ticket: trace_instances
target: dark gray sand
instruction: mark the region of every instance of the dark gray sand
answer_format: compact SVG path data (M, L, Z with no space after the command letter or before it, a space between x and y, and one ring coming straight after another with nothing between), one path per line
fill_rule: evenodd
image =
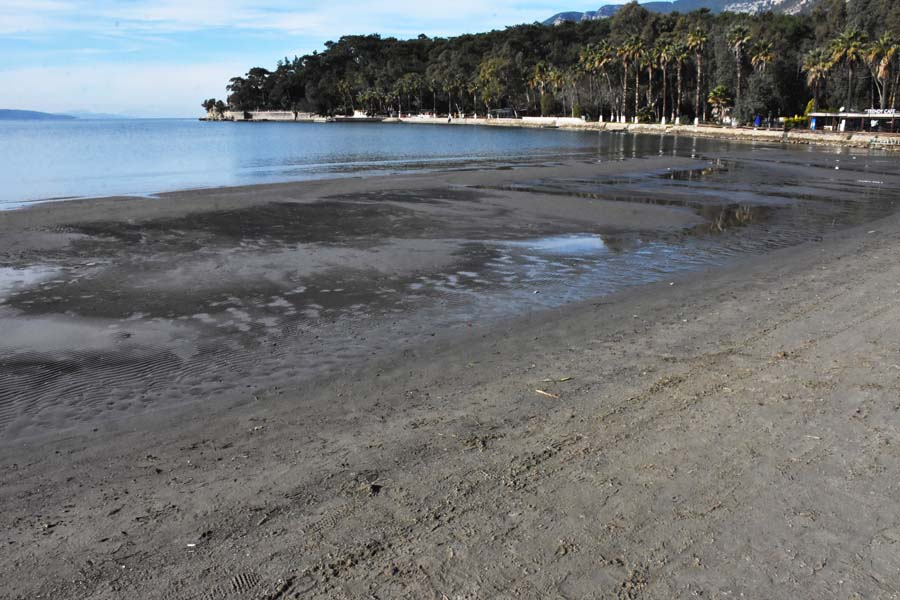
M586 232L594 236L635 231L675 231L705 223L690 209L470 187L474 184L501 184L512 179L507 171L311 183L177 193L154 199L110 199L48 204L17 212L0 213L0 255L8 257L6 272L38 281L8 291L0 308L0 374L0 438L16 438L95 422L197 400L220 402L225 394L236 399L287 380L318 375L402 343L419 341L447 324L433 315L460 300L426 287L429 276L455 277L461 294L460 272L469 274L473 291L491 286L481 267L497 253L483 245ZM539 168L537 172L559 177L621 171L620 163ZM639 167L665 170L673 161L657 159ZM696 166L698 161L676 160L675 165ZM472 320L456 310L457 320ZM38 233L31 240L21 230Z
M0 214L0 428L0 513L3 598L450 598L895 597L900 589L897 453L900 397L900 222L893 212L900 189L896 158L772 150L711 158L662 158L189 192L148 199L89 199ZM614 288L604 287L611 263L622 276Z

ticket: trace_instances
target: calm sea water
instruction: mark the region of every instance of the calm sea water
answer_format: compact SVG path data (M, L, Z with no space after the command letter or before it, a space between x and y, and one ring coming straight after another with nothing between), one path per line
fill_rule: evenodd
M362 172L394 172L461 165L475 161L505 163L526 158L555 157L590 151L597 148L598 134L518 129L416 125L276 123L221 123L175 120L89 120L54 122L0 122L0 209L10 209L38 200L117 195L144 195L177 190L322 178Z

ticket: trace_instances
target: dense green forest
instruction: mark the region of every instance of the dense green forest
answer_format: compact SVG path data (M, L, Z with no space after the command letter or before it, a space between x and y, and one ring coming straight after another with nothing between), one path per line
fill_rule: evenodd
M511 109L519 115L560 115L650 121L676 117L718 119L731 112L742 121L802 113L814 105L819 109L896 108L900 77L900 0L822 0L812 12L804 15L711 13L705 9L686 14L660 14L649 12L636 3L628 4L608 19L548 26L537 24L510 27L504 30L446 38L393 39L374 35L341 37L337 42L326 42L324 51L280 61L272 71L259 67L229 81L227 105L232 111L279 110L336 115L360 110L375 114L427 112L482 115L498 109ZM215 98L203 103L216 110Z

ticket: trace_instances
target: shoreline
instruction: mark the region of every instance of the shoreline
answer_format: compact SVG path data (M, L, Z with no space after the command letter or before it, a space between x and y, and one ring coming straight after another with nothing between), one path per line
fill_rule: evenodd
M711 138L747 142L764 142L788 144L833 145L857 148L867 148L896 151L900 149L900 134L876 134L865 132L839 133L814 132L803 130L775 130L685 125L637 124L605 122L592 122L569 118L534 118L532 122L522 119L455 119L449 123L442 119L403 118L399 122L428 124L496 126L501 127L549 128L582 131L590 131Z
M295 119L291 113L274 113L267 117L265 112L255 112L253 119L222 119L223 121L239 123L268 122L322 123L347 124L361 123L451 125L554 129L694 137L700 137L745 142L763 142L781 144L801 144L875 149L889 151L900 151L900 134L883 134L867 132L850 132L842 133L816 132L800 129L781 130L743 127L737 128L710 125L640 124L635 123L597 122L567 117L526 117L518 119L502 118L455 118L448 122L447 118L426 118L412 117L390 118L365 118L341 117L329 120L322 117Z
M534 129L553 129L582 132L630 133L636 136L656 136L665 135L674 139L713 139L751 144L763 142L788 147L802 145L885 151L891 153L900 149L900 135L891 136L851 135L799 132L786 132L708 127L676 126L584 122L579 119L561 118L534 119L530 122L519 119L455 119L451 124L442 119L405 118L384 124L409 124L500 127ZM393 172L386 170L371 172L335 172L302 179L231 185L178 188L168 190L136 191L113 195L68 196L10 202L8 206L0 205L0 213L37 210L48 205L103 201L113 198L137 200L190 192L240 190L257 186L272 186L369 178L383 178L415 176L415 172ZM421 171L436 174L470 170L471 166L446 167L446 161L455 164L456 157L434 159L436 164ZM285 119L257 119L257 123L278 122L312 123L312 120L289 121ZM360 121L348 117L347 122ZM250 120L234 122L254 123ZM525 167L534 166L526 163Z

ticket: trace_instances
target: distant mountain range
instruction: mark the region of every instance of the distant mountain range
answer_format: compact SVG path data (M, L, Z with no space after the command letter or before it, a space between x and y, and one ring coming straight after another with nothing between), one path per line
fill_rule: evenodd
M18 121L27 120L73 120L77 118L70 115L55 114L33 111L6 109L0 109L0 120L14 120Z
M94 120L128 119L132 119L135 117L130 117L126 115L102 113L80 110L70 110L72 111L67 111L63 114L73 116L79 119Z
M32 121L36 120L45 121L51 120L55 121L62 120L100 120L123 119L131 119L136 118L123 115L91 112L92 111L75 110L60 114L26 110L0 109L0 120Z
M679 12L684 13L706 8L714 13L729 12L737 12L753 14L770 11L779 13L796 14L811 8L817 0L747 0L743 1L731 0L675 0L671 2L662 1L641 2L641 6L652 12L663 13ZM554 25L569 21L597 20L610 17L618 11L622 5L603 5L597 11L579 12L565 12L559 13L546 20L543 24Z

